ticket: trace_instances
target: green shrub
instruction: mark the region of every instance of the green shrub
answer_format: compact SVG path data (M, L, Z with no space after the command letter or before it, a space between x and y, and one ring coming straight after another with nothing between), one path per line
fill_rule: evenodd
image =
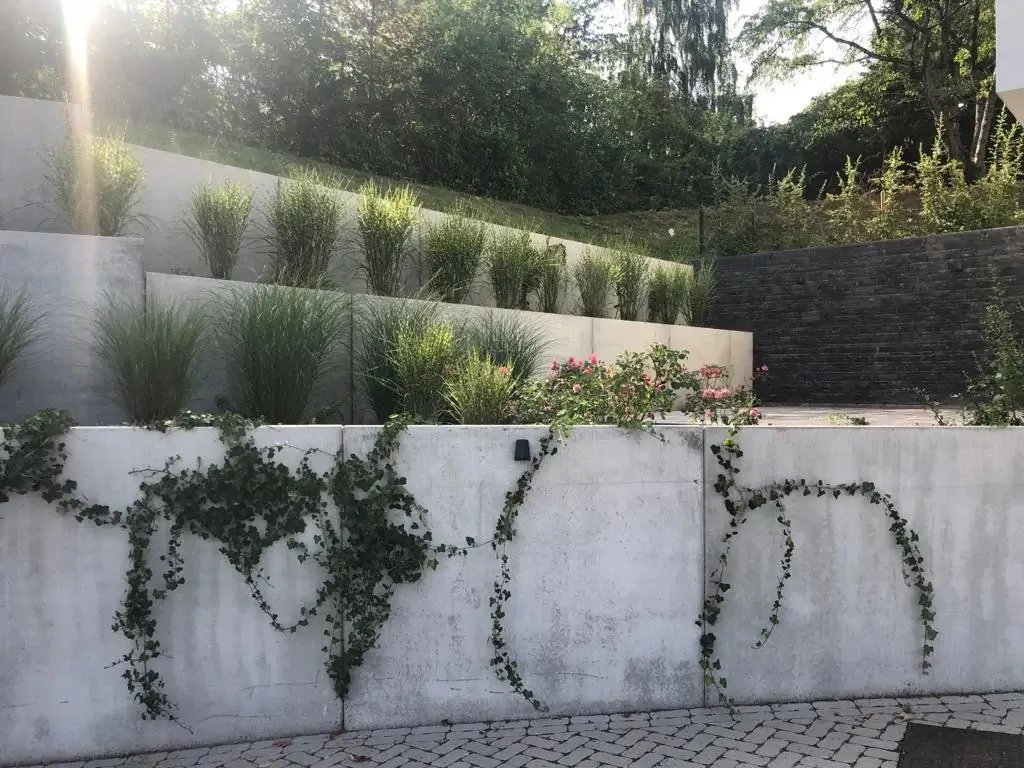
M684 293L684 297L681 301L685 325L694 326L704 326L709 322L717 291L716 267L714 258L705 257L695 266L692 278L687 279L686 275L675 278L680 282L676 289L679 293Z
M398 296L400 291L413 228L417 218L417 200L413 191L407 187L383 191L373 182L369 182L360 189L361 196L358 208L358 227L362 242L362 261L359 267L365 276L367 286L373 294L385 296Z
M567 281L567 259L565 245L557 245L546 248L542 256L542 265L540 271L540 285L538 293L540 311L553 314L559 313Z
M1019 335L1002 286L996 281L982 323L983 354L977 374L968 386L964 419L966 424L976 426L1024 426L1024 344Z
M620 319L630 321L638 320L648 288L648 277L650 270L650 263L647 257L641 254L629 252L616 252L614 259L614 277L617 302L616 308Z
M487 312L467 327L468 344L477 351L480 357L488 358L501 364L508 364L512 369L514 382L518 384L538 371L543 358L550 346L550 341L541 330L527 319L495 312Z
M394 364L399 337L403 335L425 335L429 329L442 324L440 305L433 302L405 301L370 301L356 314L360 340L356 355L356 368L359 372L364 396L379 423L384 423L393 415L403 412L406 398Z
M130 225L145 220L137 211L144 174L141 161L121 137L97 137L89 136L82 139L70 138L61 149L51 153L49 177L58 204L74 234L120 237Z
M250 220L253 204L253 191L231 181L219 187L209 184L202 185L193 192L186 215L185 225L189 235L201 253L212 276L217 279L229 279L237 263L245 232Z
M348 312L339 295L330 292L290 288L278 285L259 284L235 289L221 301L219 316L219 351L228 365L231 381L230 403L233 410L249 418L262 419L270 423L296 424L302 422L308 411L317 386L329 371L348 335Z
M41 338L40 327L42 317L33 306L27 291L15 291L4 287L0 292L0 387L7 383L19 365L23 362L26 351Z
M337 249L343 235L343 208L335 192L320 184L317 175L306 171L280 184L272 200L268 216L269 230L267 237L270 253L272 273L269 277L274 282L287 286L322 287L329 285L328 275Z
M113 384L126 420L131 423L145 423L171 419L184 409L196 389L201 348L208 326L206 313L194 306L150 300L143 302L127 302L109 297L107 303L97 311L95 354Z
M467 295L479 271L486 242L486 225L458 216L448 215L429 229L426 236L425 265L427 269L429 289L443 301L451 303L461 303Z
M503 424L509 420L513 398L516 388L512 368L506 364L498 365L490 358L479 354L476 350L472 350L466 360L451 372L446 383L446 400L451 416L456 423L467 424Z
M460 356L459 339L453 327L442 322L421 329L409 328L400 331L396 339L393 363L397 388L402 397L402 412L428 422L437 421L445 411L447 405L446 394L446 380L450 372L456 368Z
M605 317L610 293L614 282L615 272L615 265L609 258L592 250L588 249L573 267L573 278L580 296L579 313L584 316L599 318Z
M494 294L496 306L500 308L521 309L529 309L528 300L530 293L540 285L543 263L543 259L532 243L528 232L502 231L492 237L486 252L486 269Z

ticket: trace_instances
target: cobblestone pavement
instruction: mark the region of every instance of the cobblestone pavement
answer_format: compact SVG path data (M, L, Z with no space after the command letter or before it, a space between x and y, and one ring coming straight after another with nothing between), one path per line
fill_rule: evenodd
M742 768L750 766L787 768L896 768L899 744L909 721L1020 734L1024 731L1024 693L911 699L882 699L741 707L735 716L720 708L605 716L566 717L525 721L405 728L302 737L69 764L60 768L224 768L424 768L629 768Z

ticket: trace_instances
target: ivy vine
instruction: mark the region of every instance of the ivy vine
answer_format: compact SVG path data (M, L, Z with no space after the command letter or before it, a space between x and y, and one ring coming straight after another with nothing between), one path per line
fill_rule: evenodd
M335 455L331 471L316 472L310 462L316 450L304 451L294 471L280 460L285 444L262 448L246 433L253 423L234 415L220 417L186 414L181 419L147 426L164 431L173 427L218 426L225 446L224 460L196 469L180 467L181 457L171 457L163 468L146 470L139 497L124 514L78 499L74 481L63 478L68 455L63 438L74 422L64 411L45 411L4 429L0 455L0 503L12 495L36 492L64 512L73 512L77 519L128 529L129 560L124 597L113 618L112 628L130 641L131 649L111 665L125 667L122 675L133 698L141 705L143 719L174 718L174 708L155 664L162 654L154 607L184 583L183 533L218 542L219 550L244 579L254 599L276 630L293 633L323 612L327 672L339 697L348 695L353 672L376 642L388 617L396 585L417 581L425 569L438 567L438 557L465 555L469 548L434 544L425 520L426 512L415 500L391 460L406 424L397 418L382 428L368 457ZM327 573L311 604L300 608L298 621L285 625L266 597L263 587L268 581L262 569L263 553L280 541L302 562L313 561ZM159 556L162 571L157 577L150 566L154 535L164 522L169 526L166 551ZM312 547L299 537L313 524Z
M499 574L494 583L491 597L489 601L491 618L490 643L494 651L490 662L499 680L507 683L538 711L546 711L546 707L526 684L516 661L509 652L504 621L507 615L506 607L511 595L511 576L507 546L516 536L516 524L520 510L531 488L534 477L547 457L558 453L558 434L553 427L539 442L539 450L518 480L515 488L506 493L503 508L498 518L491 544L499 563Z
M761 628L755 648L763 647L780 621L785 585L790 578L794 548L791 520L786 511L785 500L792 495L839 498L860 496L873 505L881 506L890 522L889 528L900 552L904 579L918 594L919 617L923 627L922 670L926 675L932 666L933 644L938 635L935 628L934 589L926 574L918 536L898 510L889 494L883 494L870 482L833 484L796 478L773 482L759 488L742 487L736 480L740 470L736 463L744 455L737 440L740 427L732 425L721 445L712 445L711 450L721 471L713 485L730 517L728 528L722 539L722 548L717 565L709 577L712 588L705 599L697 624L702 630L700 641L700 665L706 684L715 688L721 702L732 708L733 702L726 692L728 683L716 653L716 637L713 630L720 617L726 594L731 588L726 575L732 544L749 518L748 513L769 505L773 506L784 540L781 568L772 605L766 622Z

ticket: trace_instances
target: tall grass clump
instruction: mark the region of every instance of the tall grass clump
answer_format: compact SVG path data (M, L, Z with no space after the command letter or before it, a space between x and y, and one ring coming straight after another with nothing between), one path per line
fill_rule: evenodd
M489 359L500 365L509 365L513 372L512 379L517 386L537 371L550 345L550 341L539 328L524 318L504 315L497 312L487 312L467 327L468 344L482 357Z
M650 322L672 325L675 324L682 309L683 298L680 294L680 282L684 285L687 277L686 272L678 267L672 268L659 264L652 272L648 292L648 318Z
M356 370L360 371L366 401L379 422L383 423L396 414L403 412L406 399L395 365L399 337L424 336L429 329L443 324L439 304L431 302L406 301L394 302L369 300L357 316L360 341L356 354Z
M42 316L33 305L26 290L16 291L4 287L0 292L0 387L7 383L24 359L25 352L41 338L40 326Z
M491 239L486 252L486 271L494 294L496 306L500 308L519 309L528 309L528 297L540 284L542 261L541 255L532 244L529 233L508 231L498 233Z
M426 236L425 263L429 277L428 287L443 301L451 303L461 303L467 295L479 271L486 243L486 229L483 223L453 215L447 215L440 222L429 229Z
M686 287L682 310L685 324L692 326L705 326L709 322L717 291L716 267L714 257L704 257L694 267L693 277L685 281Z
M555 314L559 313L567 279L567 261L565 245L548 246L542 256L542 262L540 270L540 284L538 292L539 304L539 311Z
M121 137L104 137L89 136L82 138L71 138L59 149L50 153L49 180L61 212L75 234L116 237L122 235L129 226L146 218L137 212L144 175L141 160Z
M219 351L229 367L231 394L229 399L233 410L249 418L265 420L270 423L296 424L301 422L308 411L317 386L331 369L344 342L348 337L348 311L338 295L327 291L301 290L278 285L258 284L237 289L221 300L219 311Z
M648 288L648 277L650 270L650 263L646 256L638 253L625 251L615 253L614 262L614 276L618 315L621 320L634 321L639 319L640 313Z
M342 206L335 192L319 183L319 178L311 172L304 172L282 183L271 201L268 217L269 230L266 235L269 248L272 273L269 277L274 282L288 286L321 287L329 284L328 273L344 232Z
M516 389L514 369L507 364L501 365L472 349L467 359L450 374L446 383L445 397L452 420L462 424L502 424L509 420L512 402Z
M437 421L446 410L446 381L450 372L456 368L462 353L456 331L452 326L444 323L439 323L420 328L406 328L397 335L393 360L396 387L402 400L402 412L428 422Z
M167 303L149 299L143 302L127 302L110 296L105 305L98 309L95 320L96 330L95 355L113 384L126 420L131 423L148 423L172 418L185 408L198 383L198 364L208 325L207 314L197 306L171 302Z
M580 296L579 313L584 316L598 318L606 317L606 310L615 277L615 265L608 257L588 249L573 267L573 278Z
M358 228L362 243L362 260L360 267L364 273L368 287L373 294L384 296L399 296L413 229L417 218L418 203L415 193L407 186L386 191L382 190L373 182L369 182L359 190L361 196L357 214Z
M251 217L253 205L253 190L231 182L221 185L203 184L193 191L185 217L185 227L190 237L201 253L213 278L220 279L229 279L237 263L243 243L244 234Z

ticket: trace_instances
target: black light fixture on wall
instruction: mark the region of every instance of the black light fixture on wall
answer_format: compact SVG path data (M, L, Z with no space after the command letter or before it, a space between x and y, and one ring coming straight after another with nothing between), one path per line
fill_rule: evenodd
M521 461L531 461L531 453L529 440L525 439L518 439L515 441L514 454L514 460L518 462Z

